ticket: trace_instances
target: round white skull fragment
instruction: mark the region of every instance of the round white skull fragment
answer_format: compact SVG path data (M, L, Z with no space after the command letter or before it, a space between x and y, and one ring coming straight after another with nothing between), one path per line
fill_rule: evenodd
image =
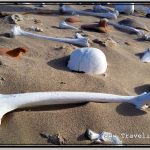
M107 62L105 54L100 50L96 48L92 48L84 47L86 48L81 48L77 49L71 53L70 59L68 63L68 68L71 70L81 72L96 74L101 74L105 73L105 72L107 68Z

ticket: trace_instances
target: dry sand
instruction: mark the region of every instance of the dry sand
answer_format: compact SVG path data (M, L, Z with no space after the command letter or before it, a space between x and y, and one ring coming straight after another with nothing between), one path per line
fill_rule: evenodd
M0 36L0 47L6 47L12 49L19 47L26 47L30 50L19 60L5 56L0 56L1 65L0 66L0 75L1 79L0 84L0 92L4 94L27 92L52 91L76 91L101 92L125 95L136 95L146 91L150 91L149 79L150 75L150 64L142 63L136 54L145 51L149 46L149 42L138 41L136 35L132 35L125 33L119 31L110 26L110 30L109 34L85 31L91 41L97 38L100 39L104 39L110 37L119 44L115 47L104 47L94 43L91 43L91 47L95 47L100 49L105 53L108 63L108 68L105 76L103 75L94 75L71 72L66 66L70 53L78 47L67 44L20 36L15 38L9 38ZM58 133L66 139L66 144L91 144L91 141L87 140L83 135L86 129L89 128L97 132L100 131L106 131L118 135L124 144L150 144L150 138L124 138L120 135L123 133L132 134L141 134L150 135L150 113L144 113L140 110L136 110L133 105L127 104L94 103L90 102L91 103L72 105L54 106L50 106L35 108L26 108L22 110L17 110L7 114L3 119L0 128L0 144L52 144L47 142L47 139L41 137L40 133L52 135ZM66 30L56 28L61 20L64 20L66 16L56 14L54 15L26 14L23 21L18 24L25 30L26 29L32 26L37 26L43 28L44 32L37 34L40 34L57 37L72 37L75 35L75 31L70 29ZM19 6L0 6L0 10L9 12L30 10L33 6ZM78 28L81 24L98 22L99 18L87 16L79 16L82 22L74 24ZM12 26L4 18L0 18L0 33L9 32ZM150 21L148 18L140 17L137 15L132 16L120 15L118 19L115 22L128 17L140 20L142 22L148 25ZM75 6L82 9L92 8L92 4L91 6ZM53 5L45 7L52 9L57 10L58 6ZM41 23L37 24L33 23L35 18L41 20ZM63 45L63 49L57 50L56 48ZM130 45L124 43L129 41Z

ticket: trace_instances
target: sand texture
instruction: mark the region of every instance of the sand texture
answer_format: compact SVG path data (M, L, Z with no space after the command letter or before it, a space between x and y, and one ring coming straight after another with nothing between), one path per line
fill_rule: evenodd
M2 35L0 37L0 47L5 48L14 49L18 47L25 47L29 50L19 59L20 60L6 56L0 56L0 90L2 94L49 91L76 91L99 92L109 93L121 95L137 95L150 90L150 86L149 82L150 76L150 64L146 63L142 63L137 55L138 54L146 50L149 46L149 42L138 40L136 35L122 32L109 25L109 29L108 33L100 33L92 31L84 31L89 38L91 46L102 50L106 56L108 64L108 68L105 75L95 75L73 72L72 72L66 67L70 54L78 47L73 45L33 38L20 36L13 38L6 37ZM47 139L40 136L40 133L51 135L59 134L66 139L66 144L91 144L92 142L84 137L84 131L88 128L96 132L106 131L118 135L123 142L123 144L150 144L150 115L149 111L146 113L135 109L131 104L107 103L95 103L92 102L84 104L67 105L59 106L50 106L34 108L27 108L11 112L4 116L0 130L0 144L53 144L47 141ZM24 14L24 20L19 22L20 27L28 31L31 26L37 26L43 29L43 32L31 31L38 34L56 37L73 37L77 31L70 29L58 29L59 22L66 19L69 15L62 15L56 12L55 14ZM7 12L14 12L19 13L33 10L35 6L26 6L12 5L10 6L0 6L0 11ZM150 20L135 13L134 15L127 16L121 14L117 20L113 20L113 22L117 22L123 19L132 18L136 19L146 24L150 31ZM81 22L71 24L79 28L83 24L88 24L97 22L101 19L90 16L85 16L79 15ZM0 34L10 32L13 25L8 22L7 17L0 17ZM92 42L93 40L98 39L103 41L110 37L118 44L115 46L105 46ZM120 135L123 133L132 134L142 134L149 135L149 138L124 138ZM58 5L50 5L40 9L58 10ZM75 6L76 8L85 9L91 9L93 5L87 6ZM40 20L41 23L35 23L35 19Z

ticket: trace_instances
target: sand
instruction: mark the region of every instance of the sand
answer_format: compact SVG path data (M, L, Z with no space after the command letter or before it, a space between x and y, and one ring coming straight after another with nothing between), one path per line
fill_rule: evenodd
M137 54L146 50L149 46L149 42L139 41L136 35L133 35L119 31L109 25L110 31L109 33L103 33L84 31L88 36L92 47L99 48L105 53L108 63L108 68L105 76L103 75L95 75L72 72L66 67L71 52L78 48L77 46L27 37L19 36L15 38L11 38L0 36L0 47L5 47L11 49L19 47L27 47L28 51L19 60L6 56L0 56L1 65L0 66L0 90L2 94L31 92L48 91L75 91L102 92L123 95L137 95L150 90L149 78L150 76L150 64L141 62ZM150 112L145 113L135 109L131 104L107 103L91 103L72 105L54 106L50 106L34 108L27 108L11 112L4 116L0 130L0 144L53 144L40 136L40 133L51 135L59 134L66 139L66 144L74 145L91 144L92 142L84 137L84 131L88 128L96 132L106 131L118 135L123 142L123 144L150 144ZM18 24L25 30L33 26L37 26L43 28L44 31L40 33L36 32L34 33L56 37L73 37L76 31L69 29L60 29L56 28L61 20L65 19L68 15L64 15L55 14L51 15L45 14L28 14L24 15L25 19ZM0 11L9 12L16 12L18 13L31 10L36 6L30 6L9 5L5 6L0 6ZM103 40L110 37L117 42L117 46L111 47L104 47L91 41L95 39ZM13 25L8 22L6 18L0 18L0 33L9 32ZM81 23L75 23L74 26L79 27L81 24L98 22L99 18L88 16L79 16ZM126 18L132 18L137 19L146 24L149 24L149 19L136 14L132 16L120 15L116 22ZM130 138L122 137L123 133L130 134L145 134L145 136L149 138ZM59 6L55 5L50 5L41 9L50 9L57 10ZM86 6L74 6L83 9L88 9L93 7L92 5ZM34 19L38 19L42 22L38 24L34 23ZM58 49L58 47L62 47L62 49Z

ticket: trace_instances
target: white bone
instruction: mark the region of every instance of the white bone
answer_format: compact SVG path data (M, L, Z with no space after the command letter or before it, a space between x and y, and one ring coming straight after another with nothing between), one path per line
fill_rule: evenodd
M134 4L132 3L128 3L130 4L116 4L115 7L116 10L119 11L120 14L122 12L128 15L135 13L134 12Z
M141 39L146 41L150 41L150 35L145 34L141 35L143 34L139 35Z
M150 49L148 48L144 53L144 54L141 59L142 62L146 62L146 63L150 62Z
M79 37L79 33L76 34L76 38L73 39L69 38L58 38L50 37L42 35L36 34L29 32L27 32L21 29L20 26L14 26L12 30L11 29L11 34L14 36L22 35L23 36L27 36L39 38L48 40L53 41L62 42L72 44L81 46L85 47L89 46L88 40L89 39L80 35Z
M59 28L62 29L73 29L77 30L79 29L75 27L68 24L64 21L62 21L61 23L60 21Z
M93 141L100 139L100 135L98 133L91 131L93 130L87 129L86 133L89 139Z
M77 10L69 6L62 5L64 6L61 6L60 10L64 13L68 13L73 15L76 14L89 15L87 16L91 15L89 16L101 17L111 19L117 19L118 15L119 15L118 11L115 10L114 12L102 13L89 12L80 10Z
M105 73L107 68L107 62L105 54L100 50L96 48L79 48L72 52L72 53L70 57L70 59L68 63L68 67L70 70L79 71L81 72L82 71L86 73L101 74Z
M118 24L113 23L109 22L107 23L110 25L112 25L117 28L125 32L131 32L137 34L139 36L143 36L144 35L144 31L139 30L129 26Z
M150 8L148 7L146 7L142 5L135 5L135 10L142 12L146 13L145 14L145 15L150 14Z
M4 115L9 112L18 108L22 108L29 107L46 105L63 104L77 103L92 102L99 102L124 103L124 102L133 104L135 105L137 109L141 109L145 108L145 105L149 103L150 103L150 93L146 93L136 96L122 96L118 95L101 93L83 92L65 92L61 91L63 92L40 92L30 93L10 94L0 94L0 106L1 104L0 111L0 121Z
M88 129L87 132L87 136L88 136L90 140L101 143L103 141L107 142L111 142L113 144L120 144L118 145L122 144L122 142L119 138L118 136L111 134L113 133L103 131L103 132L100 133L96 133L91 130Z
M95 142L103 143L102 142L102 141L109 142L111 142L113 144L122 144L122 142L119 138L118 136L111 134L113 133L102 131L104 132L98 133L96 133L89 129L87 131L87 135L89 138L91 140Z
M94 5L93 9L95 12L104 13L113 12L113 10L108 7L107 7L100 5Z

